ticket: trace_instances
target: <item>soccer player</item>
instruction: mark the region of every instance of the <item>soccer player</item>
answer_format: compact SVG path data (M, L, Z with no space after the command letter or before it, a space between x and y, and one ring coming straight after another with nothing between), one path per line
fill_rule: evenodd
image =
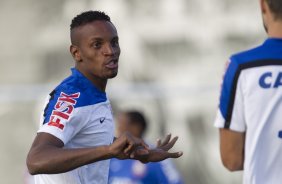
M179 184L183 183L178 172L175 168L173 164L170 159L164 160L165 161L144 164L137 160L127 159L128 160L111 159L110 166L109 180L109 184L117 184L121 183L126 184L128 183L133 184ZM147 126L147 122L143 114L137 111L125 111L119 113L117 117L117 130L118 136L125 132L129 132L136 137L142 138L146 130Z
M282 115L282 0L260 0L260 4L264 26L268 35L268 37L263 44L257 47L231 56L223 81L221 93L219 109L215 123L216 127L220 128L220 149L222 161L225 167L231 171L244 170L243 184L280 184L282 180Z
M72 70L72 75L64 80L50 93L49 100L43 115L42 124L35 138L27 157L27 165L30 173L35 175L35 184L105 184L108 182L109 158L127 159L129 158L138 159L144 162L158 161L172 157L176 158L181 156L182 152L169 153L168 150L175 144L177 137L171 139L168 135L163 144L154 149L148 149L147 145L140 139L133 136L128 133L122 135L113 142L114 126L110 104L105 92L107 80L116 77L118 70L118 64L120 52L119 41L117 31L110 19L105 13L97 11L89 11L80 14L73 19L70 28L70 32L71 42L70 51L75 61L75 66Z

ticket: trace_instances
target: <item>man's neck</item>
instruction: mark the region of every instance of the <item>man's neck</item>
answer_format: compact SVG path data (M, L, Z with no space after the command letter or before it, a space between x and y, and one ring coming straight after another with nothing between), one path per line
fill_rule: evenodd
M269 25L268 32L268 36L272 38L281 38L282 40L282 21L278 20L280 21L277 20L272 22L271 21L271 25Z
M76 66L76 69L80 71L88 80L90 80L93 85L98 89L103 92L105 92L107 83L107 79L102 79L96 76L94 76L91 74L83 70L79 69L80 68Z
M100 91L105 92L107 83L107 80L106 79L102 79L95 77L92 76L88 77L86 75L86 78L90 80L94 86L100 90Z

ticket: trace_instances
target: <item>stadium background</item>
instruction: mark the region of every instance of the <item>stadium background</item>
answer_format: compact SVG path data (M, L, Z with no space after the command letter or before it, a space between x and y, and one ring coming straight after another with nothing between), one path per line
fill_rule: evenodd
M107 91L115 110L133 108L145 112L151 124L146 139L153 143L157 138L169 132L180 137L175 150L184 150L184 156L174 161L178 167L187 184L235 184L241 182L241 173L231 174L223 168L219 157L218 142L218 132L213 126L218 100L220 85L225 63L231 53L262 43L265 36L262 26L258 0L252 0L153 0L55 0L41 1L35 0L0 0L0 21L1 25L0 34L0 121L1 125L0 134L1 155L0 160L0 173L1 183L12 184L23 184L25 169L25 158L38 126L40 114L46 96L58 82L69 75L69 68L74 64L68 51L69 41L69 25L73 16L85 10L94 9L102 10L109 14L117 28L119 33L122 52L120 59L120 68L118 77L109 82Z

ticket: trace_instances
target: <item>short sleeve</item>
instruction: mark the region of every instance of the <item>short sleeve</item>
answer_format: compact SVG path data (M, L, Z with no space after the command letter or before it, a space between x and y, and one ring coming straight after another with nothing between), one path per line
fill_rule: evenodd
M48 133L62 140L65 144L80 131L85 123L80 120L80 116L76 107L77 102L80 100L80 92L71 91L63 90L55 90L49 94L49 100L44 110L43 121L38 131L39 132L43 132Z
M215 127L228 129L240 132L245 132L246 126L244 115L244 95L242 87L243 83L243 77L237 63L231 58L227 66L225 75L224 76L222 85L221 89L220 100L218 109L215 122Z

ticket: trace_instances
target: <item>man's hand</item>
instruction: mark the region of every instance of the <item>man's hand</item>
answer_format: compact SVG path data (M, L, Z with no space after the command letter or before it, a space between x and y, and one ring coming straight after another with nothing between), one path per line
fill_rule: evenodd
M148 145L141 139L137 138L133 136L129 133L126 132L123 134L112 143L109 148L111 156L120 159L126 159L133 158L136 150L141 150L137 153L141 156L139 157L150 154L149 153L148 150Z
M183 155L183 152L174 152L172 153L168 152L174 145L176 142L178 138L177 136L172 139L171 138L171 134L168 134L163 141L159 140L157 142L157 147L154 149L150 149L148 155L144 155L140 154L142 151L142 149L138 150L135 151L134 159L140 160L140 161L144 163L151 162L158 162L164 160L168 158L177 158Z

